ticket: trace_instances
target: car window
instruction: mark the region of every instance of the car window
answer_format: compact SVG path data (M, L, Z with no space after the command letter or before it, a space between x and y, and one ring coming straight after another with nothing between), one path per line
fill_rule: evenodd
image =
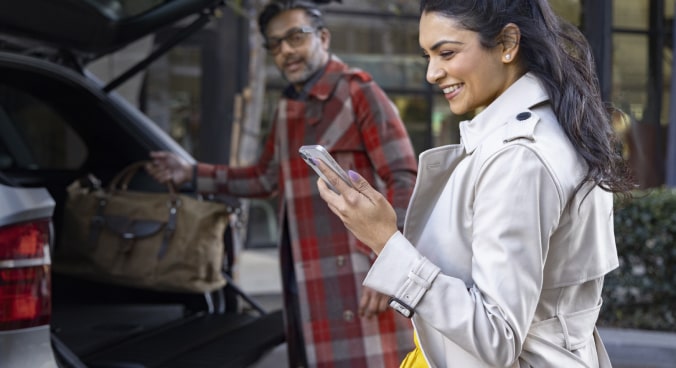
M11 85L0 83L0 170L8 169L53 170L76 169L83 163L87 156L87 149L82 139L70 126L67 120L47 103L32 95Z

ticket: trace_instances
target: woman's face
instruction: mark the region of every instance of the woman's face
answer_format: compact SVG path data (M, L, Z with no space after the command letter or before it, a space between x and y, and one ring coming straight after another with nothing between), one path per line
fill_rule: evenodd
M506 56L509 52L500 44L490 49L484 48L480 43L478 33L464 29L453 19L435 12L424 12L420 18L419 31L419 43L428 61L426 77L429 83L436 84L442 89L444 96L449 102L451 111L458 116L487 106L506 90L514 80L508 66L513 60L514 55Z

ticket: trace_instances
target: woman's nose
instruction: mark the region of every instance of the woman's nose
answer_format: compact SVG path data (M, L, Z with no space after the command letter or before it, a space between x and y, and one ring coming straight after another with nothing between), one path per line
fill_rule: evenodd
M435 63L430 62L427 69L426 76L427 81L432 84L437 84L439 81L445 74L444 70Z

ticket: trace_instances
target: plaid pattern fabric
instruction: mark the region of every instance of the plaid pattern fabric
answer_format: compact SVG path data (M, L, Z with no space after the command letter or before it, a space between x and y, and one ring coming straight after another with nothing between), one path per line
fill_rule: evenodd
M352 236L319 196L316 182L317 176L298 155L298 147L307 144L323 144L342 167L356 171L381 190L395 207L401 226L417 174L417 163L409 137L394 105L366 72L350 69L334 56L305 101L281 99L277 108L273 128L256 166L240 168L202 164L198 165L198 188L209 188L241 197L260 197L278 194L280 199L280 225L284 216L288 216L289 231L301 309L300 313L308 365L320 367L398 367L405 356L413 347L411 322L391 310L371 320L358 317L358 306L363 280L372 262L372 251Z

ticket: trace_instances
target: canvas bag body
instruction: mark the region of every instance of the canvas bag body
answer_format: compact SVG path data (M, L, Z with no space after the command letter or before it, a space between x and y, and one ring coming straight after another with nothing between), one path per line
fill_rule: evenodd
M225 280L221 272L224 254L223 235L228 222L228 208L223 204L199 200L186 195L131 191L124 188L92 189L83 187L78 181L68 187L68 198L64 211L64 224L59 246L56 250L54 266L55 271L85 276L98 280L131 286L160 290L198 292L212 291L225 285Z

